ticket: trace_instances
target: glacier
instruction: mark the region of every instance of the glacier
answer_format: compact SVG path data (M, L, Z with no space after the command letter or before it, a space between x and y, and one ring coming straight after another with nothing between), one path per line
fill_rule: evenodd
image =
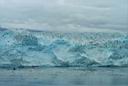
M128 33L122 32L71 32L61 32L41 31L32 30L16 29L12 30L4 28L0 28L0 67L35 67L33 66L40 67L46 66L51 67L85 67L92 66L90 67L97 66L95 67L121 66L128 66Z

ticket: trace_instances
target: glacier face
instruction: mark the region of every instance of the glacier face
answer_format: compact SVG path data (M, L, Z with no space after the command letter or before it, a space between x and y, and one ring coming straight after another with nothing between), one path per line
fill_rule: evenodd
M16 30L0 29L0 66L3 67L9 67L30 66L54 66L70 66L98 66L128 66L128 34L126 33L112 32L91 32L75 33L77 32L69 33L55 32L41 31L43 32L24 30Z

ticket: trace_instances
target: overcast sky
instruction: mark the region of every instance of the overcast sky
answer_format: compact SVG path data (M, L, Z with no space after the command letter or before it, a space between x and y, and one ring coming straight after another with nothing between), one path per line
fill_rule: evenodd
M34 29L49 30L71 31L84 31L88 30L92 31L97 30L108 30L110 31L115 30L128 31L128 0L0 0L0 25L5 27L24 28Z

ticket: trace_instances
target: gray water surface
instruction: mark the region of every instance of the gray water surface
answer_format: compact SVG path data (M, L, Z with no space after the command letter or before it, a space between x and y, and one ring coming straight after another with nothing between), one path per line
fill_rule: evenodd
M19 69L15 70L7 69L0 69L0 86L47 86L51 85L58 86L128 86L128 68L93 68L89 68L71 67L67 68L66 67L62 68L37 68Z

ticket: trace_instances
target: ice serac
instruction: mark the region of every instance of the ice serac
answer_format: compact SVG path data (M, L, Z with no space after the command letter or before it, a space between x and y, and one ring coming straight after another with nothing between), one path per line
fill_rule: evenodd
M0 66L3 67L9 67L32 66L59 66L63 66L67 67L74 66L78 67L79 66L128 66L128 34L126 33L112 32L87 32L79 33L75 32L69 33L57 32L43 31L39 31L19 30L15 30L1 29L0 32Z

